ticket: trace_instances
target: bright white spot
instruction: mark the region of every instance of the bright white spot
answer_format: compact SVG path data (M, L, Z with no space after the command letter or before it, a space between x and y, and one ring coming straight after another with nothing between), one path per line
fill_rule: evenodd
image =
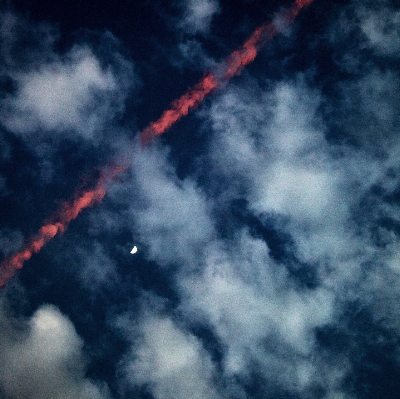
M131 254L135 254L137 251L138 250L136 246L134 246L130 252Z

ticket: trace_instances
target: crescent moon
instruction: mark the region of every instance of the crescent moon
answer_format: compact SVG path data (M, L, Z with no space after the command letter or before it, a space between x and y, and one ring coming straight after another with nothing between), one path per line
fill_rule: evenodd
M131 254L135 254L138 250L136 246L134 246L130 252Z

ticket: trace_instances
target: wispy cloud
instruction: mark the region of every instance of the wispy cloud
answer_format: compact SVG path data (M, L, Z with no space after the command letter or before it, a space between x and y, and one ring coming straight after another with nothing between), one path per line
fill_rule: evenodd
M218 0L182 0L182 7L184 10L183 14L183 18L180 24L185 31L191 34L202 33L206 33L209 31L211 22L213 17L220 12L220 8Z

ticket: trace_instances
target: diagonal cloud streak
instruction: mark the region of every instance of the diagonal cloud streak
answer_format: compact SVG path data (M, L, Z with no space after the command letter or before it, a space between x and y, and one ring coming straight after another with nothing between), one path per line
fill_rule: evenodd
M256 29L247 41L239 48L231 53L221 65L223 72L219 77L211 72L206 73L204 77L194 86L190 88L180 97L172 102L171 106L163 112L159 119L149 124L141 133L141 139L142 145L146 145L155 137L163 134L184 116L201 104L205 97L221 85L242 72L243 68L254 60L263 45L292 23L302 9L311 4L314 0L296 0L290 8L284 10L276 15L276 22L265 23ZM24 263L41 250L43 246L59 233L63 233L67 228L70 222L76 218L82 210L101 202L106 193L106 182L113 179L126 170L123 166L111 167L101 174L94 188L76 191L72 201L64 202L59 210L23 245L22 249L12 255L5 258L0 264L0 288L22 267Z
M77 188L72 201L67 201L63 202L60 208L45 224L41 226L38 232L29 239L19 251L3 260L0 265L0 288L14 275L17 270L22 268L24 263L31 258L33 254L38 253L44 245L59 233L63 233L67 228L70 222L76 218L82 210L101 202L106 193L106 184L107 180L112 179L123 172L122 167L115 167L107 171L102 173L94 188L83 190Z
M279 21L279 26L274 22L265 23L255 30L248 40L238 49L232 52L223 63L224 67L224 71L221 79L209 72L193 87L188 89L181 97L173 101L169 109L165 110L157 121L150 123L141 133L141 140L143 145L148 144L154 137L162 134L170 128L177 121L188 114L190 110L195 109L204 99L209 94L221 84L224 83L242 72L243 68L253 61L264 44L292 23L302 8L311 4L314 0L296 0L290 8L283 11L277 15L276 20Z

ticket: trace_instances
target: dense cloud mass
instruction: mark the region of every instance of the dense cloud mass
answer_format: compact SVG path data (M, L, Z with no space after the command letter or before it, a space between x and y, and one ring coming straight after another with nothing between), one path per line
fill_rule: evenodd
M84 358L81 351L82 343L70 321L56 308L50 305L45 305L38 309L27 323L12 319L2 309L1 318L1 340L0 351L3 364L1 374L2 387L1 392L4 397L33 398L108 398L107 391L101 389L84 377Z
M12 0L0 8L0 248L2 259L16 253L65 201L75 197L76 190L95 186L103 170L119 164L123 170L106 185L107 193L102 202L82 211L65 232L55 237L0 289L0 398L167 399L284 399L396 399L400 388L400 72L400 11L395 2L360 0L329 2L315 0L286 28L280 19L286 3L255 1L232 2L221 0L119 3L100 1L95 5L59 3L58 7ZM139 133L202 75L204 67L220 77L224 60L261 24L274 19L281 32L264 46L242 74L220 84L196 110L145 147L140 144ZM129 254L135 244L138 253Z

